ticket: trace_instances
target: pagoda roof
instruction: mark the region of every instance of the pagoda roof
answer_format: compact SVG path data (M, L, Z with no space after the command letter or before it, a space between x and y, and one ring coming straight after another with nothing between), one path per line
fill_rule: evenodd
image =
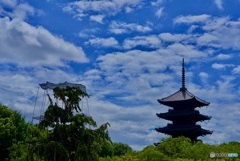
M192 134L194 133L199 136L207 135L208 134L212 134L212 131L211 131L201 128L201 126L199 125L182 126L177 126L170 124L169 123L167 127L160 128L156 128L156 131L170 135L177 134L177 133L180 134L188 134L192 133Z
M169 120L175 120L175 119L184 117L184 118L188 117L186 118L190 118L194 120L201 121L205 120L209 120L212 118L209 116L203 115L198 112L200 111L183 111L179 112L179 111L170 110L169 112L163 113L157 113L156 115L161 118Z
M158 102L164 105L172 107L181 106L188 106L197 107L208 106L210 103L203 100L195 96L191 93L185 88L181 88L180 90L173 94L165 98L159 99L158 98Z

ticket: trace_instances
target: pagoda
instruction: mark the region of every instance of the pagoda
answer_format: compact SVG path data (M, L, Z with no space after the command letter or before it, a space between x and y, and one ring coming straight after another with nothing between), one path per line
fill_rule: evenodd
M172 108L165 113L157 113L156 115L160 118L172 121L172 123L168 123L166 127L160 128L156 128L156 131L159 132L169 135L171 135L174 139L175 137L184 136L190 138L193 142L197 141L197 137L200 136L204 136L208 134L212 134L212 131L207 130L203 129L200 125L196 124L199 121L210 120L211 118L210 116L206 116L199 113L200 112L194 108L200 107L207 106L211 103L202 100L191 93L185 87L185 73L184 60L183 58L182 69L182 86L179 91L165 98L159 99L158 100L159 103L165 105Z

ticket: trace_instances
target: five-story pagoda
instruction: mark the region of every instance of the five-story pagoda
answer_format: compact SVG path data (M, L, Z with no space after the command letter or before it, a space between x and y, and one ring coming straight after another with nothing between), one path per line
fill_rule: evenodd
M185 87L185 73L184 60L183 58L182 69L182 86L179 91L165 98L159 99L158 100L159 103L173 108L168 110L168 112L164 113L157 113L156 115L160 118L172 121L172 124L167 124L167 126L162 128L156 128L156 131L159 132L170 135L174 138L175 137L184 136L190 138L193 142L196 141L198 136L204 136L208 134L212 134L212 131L206 130L202 128L201 127L201 126L196 124L196 122L200 121L209 120L212 118L211 117L200 114L198 110L195 110L195 108L200 107L207 106L211 103L207 102L206 102L195 96L191 93Z

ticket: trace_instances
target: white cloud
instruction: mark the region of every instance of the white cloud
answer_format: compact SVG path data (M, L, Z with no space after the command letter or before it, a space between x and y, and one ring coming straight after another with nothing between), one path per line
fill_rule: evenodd
M227 49L225 48L234 49L240 49L239 45L238 45L240 42L240 33L239 24L235 23L231 23L233 22L229 21L229 18L218 18L214 19L204 26L203 29L207 30L207 32L214 37L215 37L215 40L212 42L208 42L211 47L211 45L215 46L215 45L220 48ZM235 22L239 22L239 20L237 21L233 21Z
M84 44L89 44L98 46L103 47L116 47L118 45L118 41L113 37L109 37L111 38L97 38L91 39Z
M232 55L226 54L219 54L218 56L217 54L217 59L220 60L224 60L232 58Z
M7 16L7 17L16 18L23 20L27 19L30 16L32 16L36 14L37 13L41 13L41 11L34 8L30 5L27 3L16 3L18 2L13 0L10 0L6 1L0 1L0 4L3 4L3 7L6 6L7 6L8 10L7 10L3 8L0 5L0 15L4 17Z
M78 47L52 34L47 30L42 27L36 27L32 26L27 23L20 20L16 19L11 20L7 18L2 18L0 21L0 29L1 27L0 33L1 37L0 38L0 51L1 55L0 60L1 63L15 63L19 65L28 66L50 65L53 66L63 66L65 65L62 60L78 62L89 62L85 55L81 47Z
M201 46L209 46L216 47L220 47L219 41L217 36L213 35L209 33L204 33L204 34L198 37L197 40L197 44Z
M190 35L182 34L178 34L166 33L163 33L159 34L160 39L164 41L165 42L180 42L188 39L191 38L192 35L188 34Z
M64 11L68 13L75 15L73 16L81 20L82 16L83 17L91 15L88 13L93 12L100 14L102 14L106 16L111 16L115 15L125 9L126 12L128 13L131 9L136 7L140 5L141 4L141 0L120 0L122 1L117 0L114 0L110 1L76 1L68 3L66 7L63 8Z
M159 19L161 17L163 13L164 7L159 8L156 12L155 14Z
M240 48L238 44L240 44L240 20L232 20L231 21L229 17L211 17L208 15L200 15L196 16L181 16L177 17L174 21L174 23L179 24L187 24L191 25L189 29L192 33L192 25L194 25L194 28L198 28L201 32L197 34L195 32L194 37L198 37L197 38L191 40L196 42L198 46L205 46L221 49L230 49L239 50Z
M153 6L157 6L161 5L164 1L165 0L156 0L155 2L151 2L152 7Z
M236 66L238 67L236 67L231 71L235 74L236 74L240 73L240 66Z
M171 54L175 54L181 56L185 58L196 58L203 57L203 58L208 56L208 53L204 53L203 51L198 50L198 48L196 46L192 45L187 45L180 43L176 43L172 44L166 47L166 49L161 49L159 50L164 52L166 51L170 51Z
M200 23L206 23L206 21L208 21L211 16L206 14L202 14L204 15L194 15L184 16L180 16L174 19L174 23L176 24L187 23L185 24Z
M206 83L209 76L208 74L204 72L200 72L199 75L200 78L203 83Z
M231 64L224 64L214 63L213 65L212 63L212 68L219 70L226 69L228 67L232 67L235 65Z
M90 20L95 21L102 24L103 22L103 18L106 16L102 15L92 15L91 17L90 15Z
M202 78L208 78L209 77L207 73L203 72L202 72L198 75Z
M3 6L14 7L17 5L17 0L0 0L0 4L5 5Z
M140 32L144 33L148 32L152 30L149 26L144 26L133 23L129 23L114 21L113 20L109 26L109 31L112 33L116 34L120 34L134 32Z
M161 42L157 36L149 35L151 36L138 36L131 39L125 39L123 43L123 48L125 49L129 49L133 48L137 46L144 46L150 48L159 48L161 44Z
M126 13L130 13L134 10L132 8L128 7L125 8Z
M206 31L210 32L215 30L218 29L222 29L222 27L233 27L237 26L235 27L239 26L239 24L233 23L231 22L229 17L212 17L208 19L210 20L208 21L207 21L203 24L205 24L202 28ZM235 21L238 22L240 21ZM227 26L228 25L230 26Z
M216 4L218 9L223 10L223 0L214 0L215 4Z
M33 7L26 3L22 4L17 5L12 14L11 17L16 18L18 18L23 20L27 18L29 16L33 16L35 13L35 9Z
M99 28L88 28L90 29L86 29L80 30L82 31L78 33L79 38L80 37L87 38L92 38L96 37L95 34L101 31L100 30Z
M212 66L212 68L220 70L221 69L225 69L225 65L223 64L214 63Z

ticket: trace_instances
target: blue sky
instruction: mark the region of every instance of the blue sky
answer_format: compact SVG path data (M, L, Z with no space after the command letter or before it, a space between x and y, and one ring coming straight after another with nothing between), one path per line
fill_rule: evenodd
M107 122L111 124L109 131L113 141L127 143L136 150L140 150L147 145L155 143L167 136L156 132L153 128L166 126L167 122L158 118L155 113L166 112L168 108L158 103L157 99L166 97L175 92L181 87L181 63L184 56L186 64L186 86L190 92L202 99L211 103L209 107L199 109L202 114L213 116L210 121L201 122L202 127L214 131L213 134L200 139L210 144L226 142L234 140L239 142L240 134L239 126L240 120L240 104L239 100L240 90L240 60L240 14L239 10L240 0L208 0L204 1L200 0L191 1L157 0L150 1L142 0L100 0L96 1L34 0L0 0L0 102L22 113L27 119L31 120L34 104L34 98L37 92L39 83L43 83L47 81L57 83L68 81L74 83L81 83L85 85L91 98L82 101L83 111L91 115L99 124ZM39 90L39 97L43 96L43 91ZM39 111L41 103L39 100L37 108Z

